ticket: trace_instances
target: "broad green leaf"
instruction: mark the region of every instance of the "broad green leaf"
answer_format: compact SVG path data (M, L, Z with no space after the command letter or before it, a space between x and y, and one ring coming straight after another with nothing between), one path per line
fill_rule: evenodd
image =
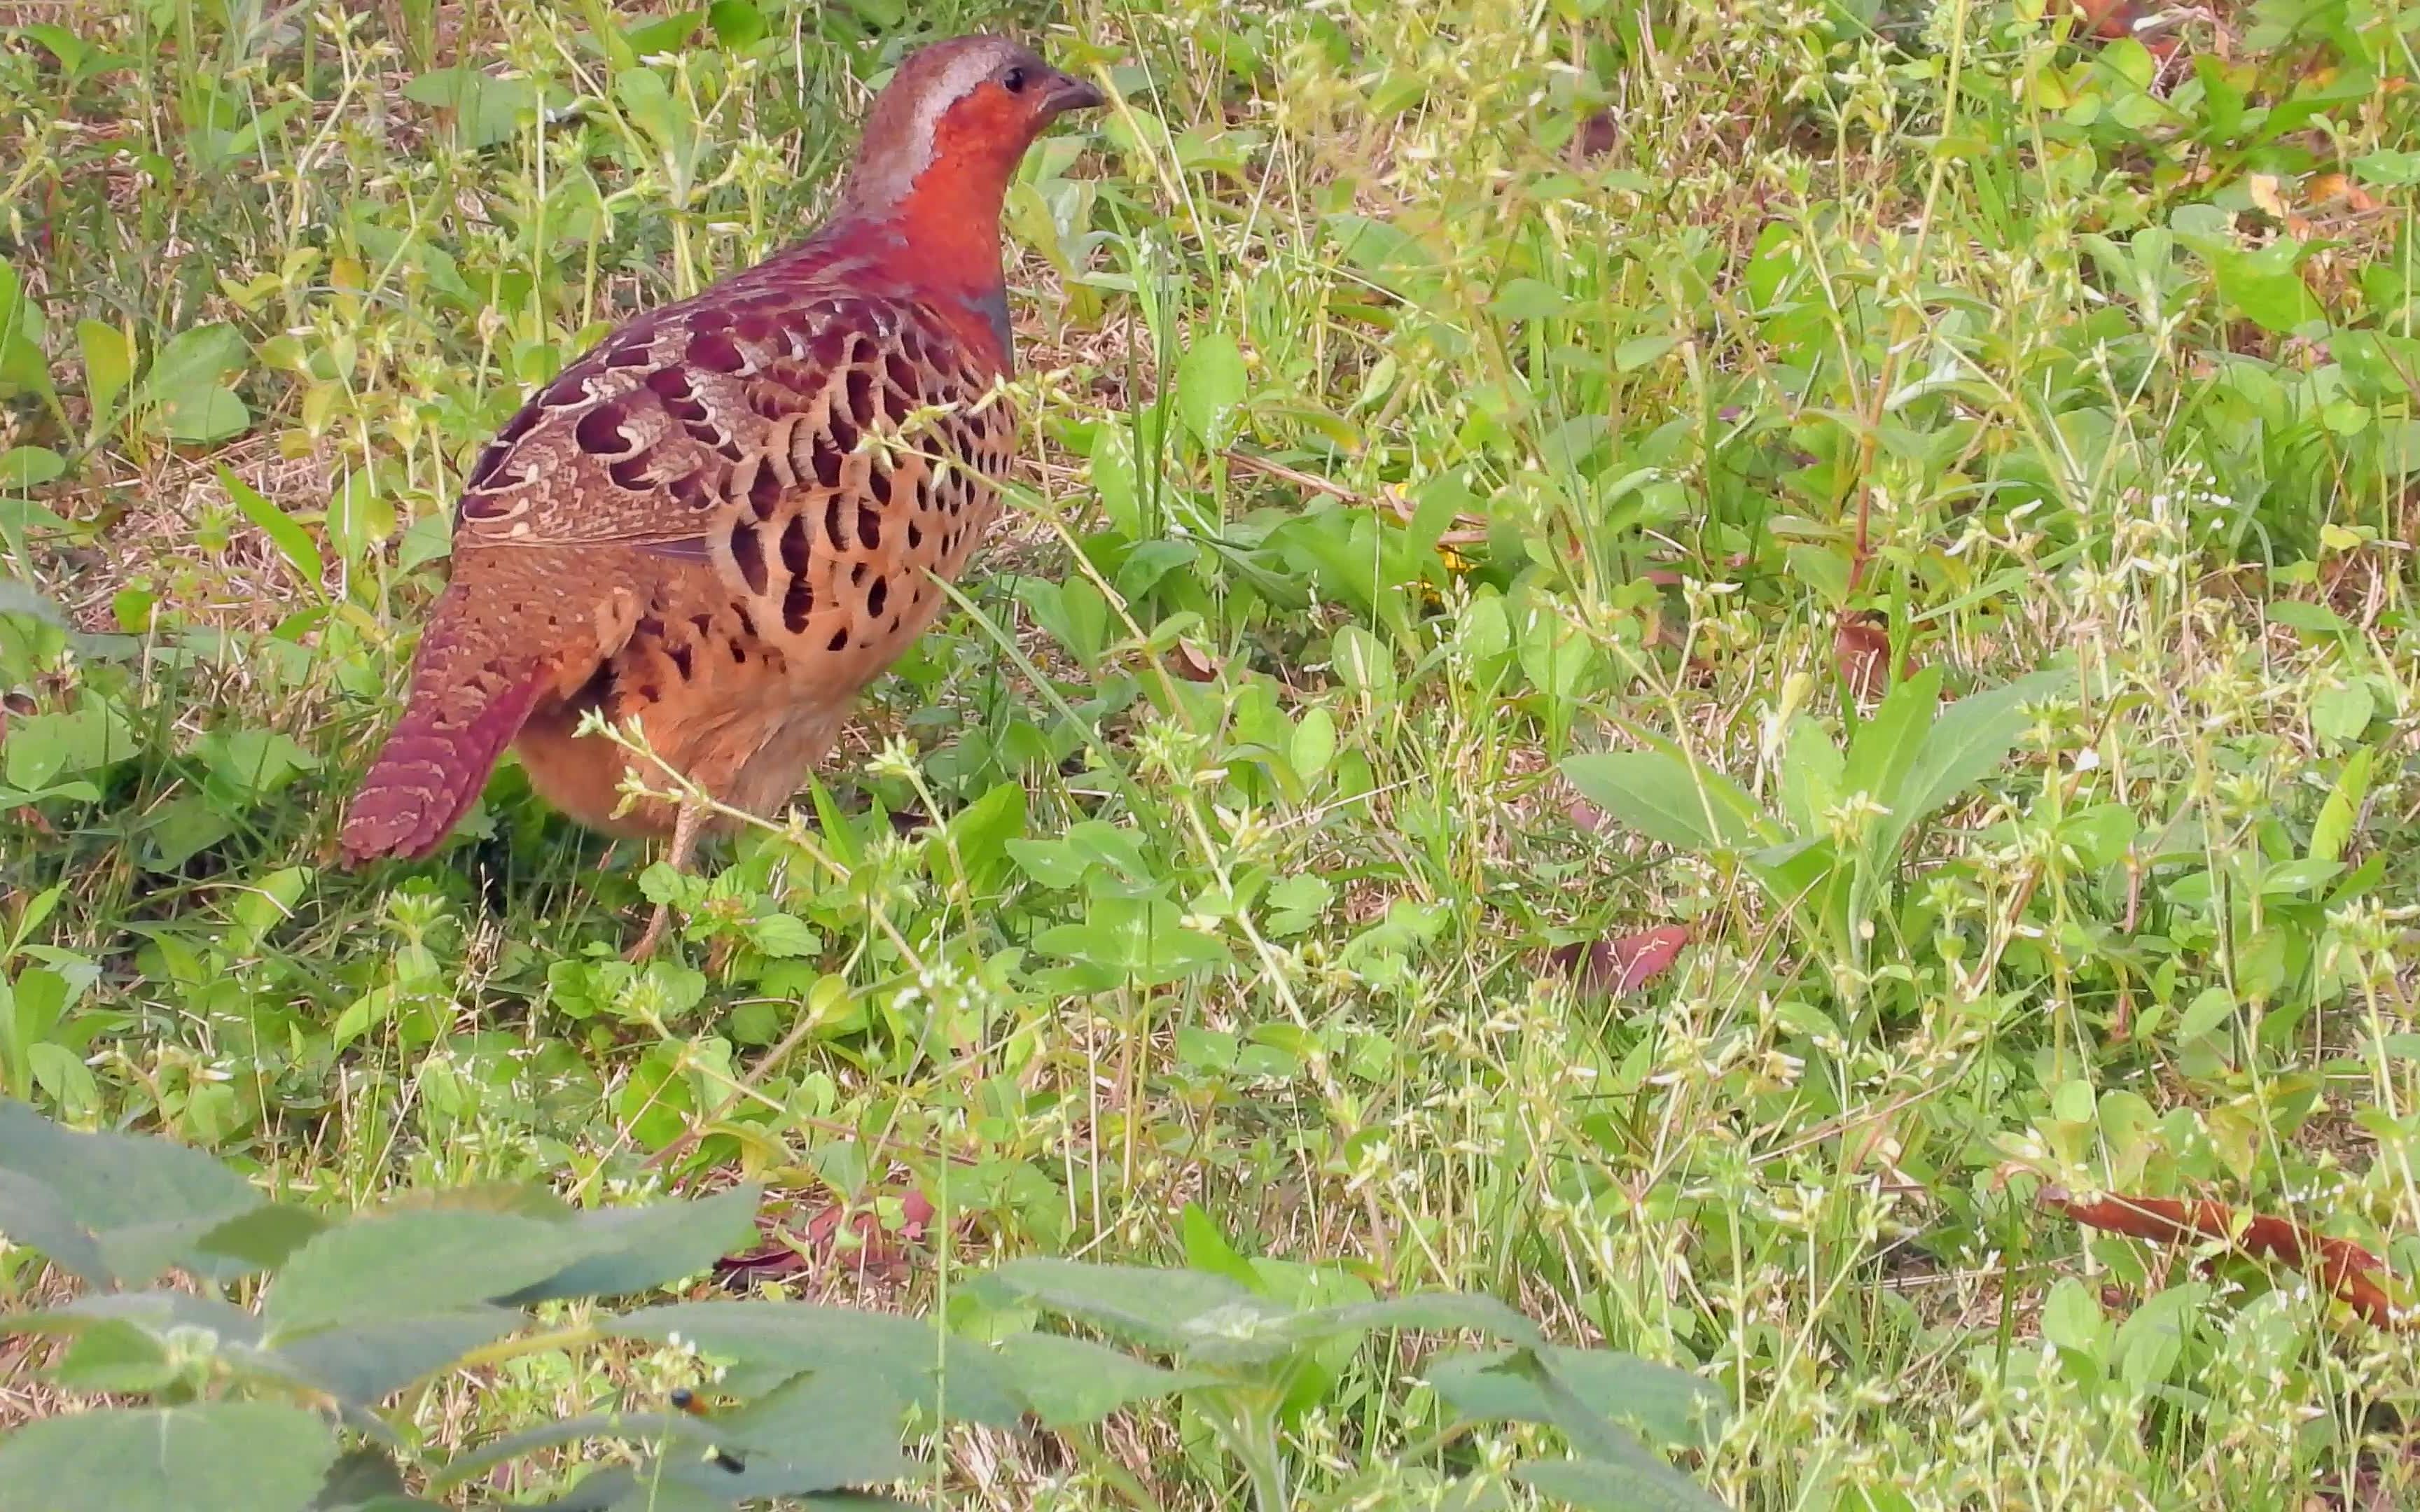
M258 1270L275 1270L321 1229L327 1229L327 1220L300 1207L287 1207L281 1202L263 1202L247 1212L240 1212L194 1242L194 1249L210 1257L210 1266L221 1280Z
M1752 798L1726 777L1672 750L1648 749L1572 756L1561 764L1565 776L1581 794L1618 821L1657 841L1679 849L1699 852L1745 848L1765 842L1764 822Z
M2273 257L2229 252L2216 259L2216 285L2224 301L2265 330L2283 335L2306 323L2325 318L2325 313L2300 275L2289 267L2279 267Z
M261 1204L263 1198L244 1179L199 1151L161 1139L111 1133L77 1134L62 1128L21 1103L0 1099L0 1234L36 1249L94 1286L141 1284L171 1265L197 1263L192 1243L226 1221Z
M769 32L769 25L763 13L751 0L714 0L707 12L708 23L722 47L735 50L745 49L763 39Z
M156 1334L128 1321L102 1319L77 1333L62 1356L47 1371L48 1378L74 1391L146 1394L163 1389L182 1375L183 1366L172 1360L165 1343Z
M1906 775L1917 760L1939 702L1943 673L1938 666L1927 666L1913 676L1896 682L1870 716L1859 723L1851 738L1838 786L1843 797L1860 793L1886 809L1897 807Z
M421 1317L472 1306L535 1286L597 1250L600 1241L574 1226L493 1212L440 1210L356 1218L318 1234L293 1256L270 1289L266 1308L273 1342L325 1326Z
M1227 1277L1196 1271L1103 1264L1034 1257L1012 1260L994 1269L978 1283L985 1288L1023 1300L1138 1343L1206 1359L1273 1359L1293 1348L1283 1332L1294 1312L1249 1290Z
M285 512L221 464L217 474L222 486L245 518L267 536L294 571L306 591L316 595L321 594L324 562L318 547L306 530Z
M1589 1410L1609 1420L1631 1425L1661 1443L1697 1447L1709 1443L1718 1431L1727 1405L1719 1389L1700 1376L1619 1351L1547 1347L1535 1350L1535 1357ZM1424 1372L1431 1386L1462 1414L1472 1419L1558 1423L1555 1405L1533 1375L1512 1367L1520 1351L1495 1350L1453 1355L1433 1362Z
M407 100L451 113L462 146L476 150L507 141L518 135L520 117L525 113L535 114L542 103L535 86L529 80L499 78L468 65L434 70L411 80L401 91Z
M666 1467L681 1483L736 1500L800 1495L898 1480L919 1474L922 1468L901 1451L904 1404L882 1384L836 1366L805 1373L711 1424L715 1443L741 1463L737 1471L711 1461L676 1460Z
M309 1411L272 1403L224 1401L163 1410L105 1410L58 1416L33 1423L0 1443L0 1512L302 1512L314 1499L337 1454L329 1427Z
M1295 1337L1309 1339L1380 1329L1475 1332L1537 1348L1545 1342L1536 1324L1518 1311L1489 1296L1441 1291L1418 1293L1385 1300L1321 1308L1299 1316L1287 1330Z
M0 488L20 490L37 487L54 481L64 474L67 461L54 451L41 446L18 446L0 452Z
M1196 1271L1224 1276L1255 1292L1262 1290L1258 1278L1249 1262L1237 1253L1200 1204L1187 1200L1181 1216L1181 1234L1187 1263Z
M251 349L236 327L221 322L187 329L171 338L153 360L141 388L147 403L164 406L185 396L216 387L249 365Z
M1173 1371L1094 1342L1058 1335L1025 1332L1001 1340L998 1348L1004 1373L1019 1395L1047 1427L1058 1431L1090 1423L1134 1403L1156 1399L1218 1379L1194 1373Z
M1090 452L1090 477L1094 493L1111 528L1130 540L1140 540L1144 532L1132 431L1125 424L1105 423L1095 427Z
M563 1226L576 1232L592 1251L546 1280L497 1299L509 1306L522 1306L558 1298L618 1296L666 1286L711 1268L721 1257L755 1242L754 1215L762 1194L759 1185L742 1184L701 1199L583 1211Z
M1679 1470L1667 1465L1627 1460L1621 1462L1575 1458L1560 1460L1530 1460L1516 1466L1514 1473L1527 1485L1560 1502L1595 1512L1727 1512L1725 1504Z
M399 1471L384 1451L375 1448L362 1448L344 1454L331 1469L311 1505L314 1512L340 1512L404 1502L407 1492Z
M101 1322L127 1321L162 1335L174 1329L213 1334L225 1346L240 1347L256 1343L260 1330L256 1317L216 1298L163 1289L147 1291L101 1293L79 1298L54 1308L17 1313L0 1313L0 1334L16 1333L72 1335Z
M606 1335L667 1343L675 1339L748 1368L734 1380L758 1381L762 1390L807 1370L830 1369L878 1381L927 1417L1013 1427L1022 1410L987 1350L972 1342L940 1335L923 1320L853 1309L799 1303L733 1301L676 1304L648 1308L598 1323Z
M1800 839L1823 834L1823 816L1839 802L1846 758L1829 732L1820 721L1803 713L1792 717L1781 769L1779 788L1783 813Z
M102 425L111 418L117 401L132 384L134 367L132 347L121 329L92 318L79 321L76 332L85 372L85 393L93 425Z
M2029 720L2023 705L2055 697L2071 687L2073 676L2065 671L2036 673L1953 702L1943 710L1922 740L1916 758L1888 805L1891 814L1878 825L1875 855L1886 857L1896 855L1900 841L1916 823L1960 796L2000 765L2021 739Z
M2313 825L2307 855L2314 860L2338 861L2350 838L2369 789L2374 752L2366 747L2350 755Z
M492 1440L449 1459L430 1476L428 1489L432 1494L479 1477L492 1468L537 1451L595 1439L695 1445L701 1451L714 1443L715 1428L705 1420L678 1412L632 1412L587 1414L551 1421Z
M1247 394L1247 375L1243 355L1234 336L1223 331L1214 330L1198 334L1178 363L1176 404L1181 420L1206 449L1220 450L1234 438L1231 418Z
M276 1369L355 1406L368 1407L459 1360L462 1356L510 1333L526 1321L523 1315L506 1308L483 1306L460 1311L345 1323L276 1343L263 1351L263 1360Z

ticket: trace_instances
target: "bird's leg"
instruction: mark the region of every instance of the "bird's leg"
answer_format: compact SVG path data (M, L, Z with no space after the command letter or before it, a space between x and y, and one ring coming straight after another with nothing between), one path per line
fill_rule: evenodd
M680 800L666 861L675 872L686 872L706 815L706 800L691 793ZM652 956L669 924L671 909L669 903L658 904L641 937L625 952L625 960L637 964Z

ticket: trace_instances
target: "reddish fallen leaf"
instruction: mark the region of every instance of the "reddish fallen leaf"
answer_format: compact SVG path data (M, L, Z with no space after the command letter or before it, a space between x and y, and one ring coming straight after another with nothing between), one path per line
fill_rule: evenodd
M1198 683L1209 683L1217 680L1218 673L1218 666L1203 653L1181 640L1167 655L1165 659L1171 671L1184 680Z
M746 1289L764 1280L790 1277L832 1260L860 1275L897 1273L908 1263L908 1244L923 1241L936 1213L933 1205L921 1192L909 1191L901 1197L902 1223L895 1233L883 1227L878 1214L870 1208L828 1204L814 1211L795 1239L779 1234L754 1249L719 1260L712 1270L718 1282L733 1289ZM856 1242L844 1251L835 1243L845 1217Z
M1559 968L1574 973L1586 990L1612 996L1630 995L1669 969L1692 935L1688 926L1668 925L1617 937L1573 943L1556 949L1549 957Z
M1877 698L1885 691L1890 679L1889 667L1890 640L1885 617L1869 610L1842 615L1836 632L1835 662L1853 697L1861 702ZM1915 674L1919 666L1912 656L1903 658L1898 676L1902 680Z
M2297 1269L2315 1272L2330 1291L2376 1327L2397 1328L2385 1289L2374 1277L2383 1267L2378 1257L2349 1240L2319 1236L2288 1220L2261 1214L2240 1220L2235 1210L2216 1201L2108 1196L2082 1201L2059 1187L2042 1189L2039 1201L2084 1225L2157 1242L2176 1244L2205 1239L2226 1242L2254 1258L2274 1259Z
M1598 110L1582 120L1572 141L1571 149L1575 157L1583 162L1604 156L1613 150L1620 141L1620 128L1610 110Z

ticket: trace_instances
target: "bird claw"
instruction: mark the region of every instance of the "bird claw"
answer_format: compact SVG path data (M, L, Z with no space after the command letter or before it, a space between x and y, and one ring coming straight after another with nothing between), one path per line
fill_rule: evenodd
M642 935L624 953L623 960L634 964L642 964L650 958L659 946L667 930L671 912L670 904L666 903L658 905Z

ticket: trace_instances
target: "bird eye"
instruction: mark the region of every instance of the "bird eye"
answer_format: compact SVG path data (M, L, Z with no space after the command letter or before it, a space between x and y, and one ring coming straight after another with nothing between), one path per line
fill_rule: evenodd
M1013 93L1022 93L1027 82L1027 71L1021 67L1011 67L1001 77L1001 81L1004 88Z

